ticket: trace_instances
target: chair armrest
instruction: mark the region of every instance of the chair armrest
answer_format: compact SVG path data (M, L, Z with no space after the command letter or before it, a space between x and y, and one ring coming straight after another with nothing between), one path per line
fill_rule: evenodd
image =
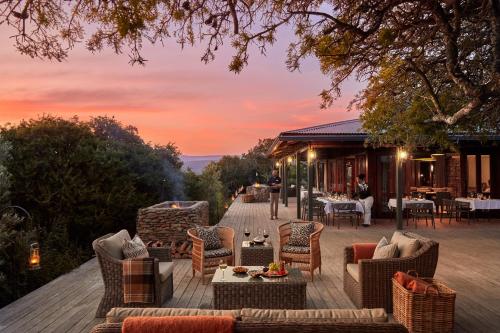
M204 241L200 238L193 235L190 235L191 238L193 242L192 252L192 256L196 256L202 258L204 257Z
M122 323L104 323L96 325L92 328L91 333L121 333L122 327Z
M150 257L158 258L160 262L172 262L171 251L170 245L169 247L148 247L147 249L149 253Z
M344 248L344 270L346 270L347 264L351 264L354 263L354 250L352 246L349 246Z

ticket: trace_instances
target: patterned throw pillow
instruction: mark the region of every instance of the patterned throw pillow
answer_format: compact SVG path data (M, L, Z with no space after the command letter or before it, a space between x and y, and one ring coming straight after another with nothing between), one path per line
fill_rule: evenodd
M205 250L214 250L222 248L222 244L218 233L217 227L212 227L206 228L202 227L198 227L196 228L199 238L204 241L204 246Z
M141 258L145 258L149 257L149 254L145 245L138 235L134 235L136 236L131 240L130 241L126 240L123 241L122 249L125 259Z
M287 245L296 246L309 246L309 237L314 231L314 223L291 223L291 232L289 240Z

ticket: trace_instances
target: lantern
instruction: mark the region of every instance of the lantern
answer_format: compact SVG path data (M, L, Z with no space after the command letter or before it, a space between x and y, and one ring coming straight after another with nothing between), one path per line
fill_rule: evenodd
M36 270L41 268L40 263L40 255L39 244L37 242L30 244L30 254L29 259L28 266L30 270Z
M288 156L287 160L288 164L292 164L293 160L294 159L290 156Z
M281 165L281 164L278 160L275 164L275 165L278 169Z
M408 152L402 148L399 148L398 151L398 158L401 160L406 160L408 157Z
M315 150L311 149L309 149L308 154L307 154L309 162L311 162L316 159L316 155L317 157Z

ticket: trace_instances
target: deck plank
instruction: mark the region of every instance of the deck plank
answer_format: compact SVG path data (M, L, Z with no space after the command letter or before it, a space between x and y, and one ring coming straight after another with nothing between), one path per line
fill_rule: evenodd
M473 224L451 222L452 224L436 222L436 230L419 225L416 233L440 241L440 255L436 276L458 292L456 308L456 332L496 332L500 331L500 265L500 220L481 220ZM103 321L93 317L104 288L95 257L73 271L56 279L0 310L0 332L87 332L96 324ZM309 282L307 288L308 308L352 308L353 304L343 291L342 278L343 247L354 242L376 242L383 236L390 237L395 227L392 220L379 220L374 226L357 230L344 223L341 228L326 226L321 238L323 267L321 276L317 274L313 283ZM275 221L269 220L269 206L265 203L244 204L237 198L219 224L234 228L236 244L244 240L244 229L249 228L254 238L258 229L268 229L274 246L276 258L278 241L277 226L294 218L296 210L293 198L288 208L280 205L280 219ZM206 279L207 284L203 285L199 274L192 278L191 260L180 259L175 261L174 274L174 297L163 306L175 307L208 308L212 307L213 294L208 275ZM235 262L239 263L240 250L237 246ZM415 231L414 226L410 225L407 230ZM310 281L309 273L303 274Z

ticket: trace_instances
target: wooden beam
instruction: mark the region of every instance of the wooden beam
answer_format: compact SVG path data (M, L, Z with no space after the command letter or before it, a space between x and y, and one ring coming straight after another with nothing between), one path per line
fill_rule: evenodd
M297 215L297 219L301 219L301 176L300 153L296 152L295 156L296 160L296 199Z

